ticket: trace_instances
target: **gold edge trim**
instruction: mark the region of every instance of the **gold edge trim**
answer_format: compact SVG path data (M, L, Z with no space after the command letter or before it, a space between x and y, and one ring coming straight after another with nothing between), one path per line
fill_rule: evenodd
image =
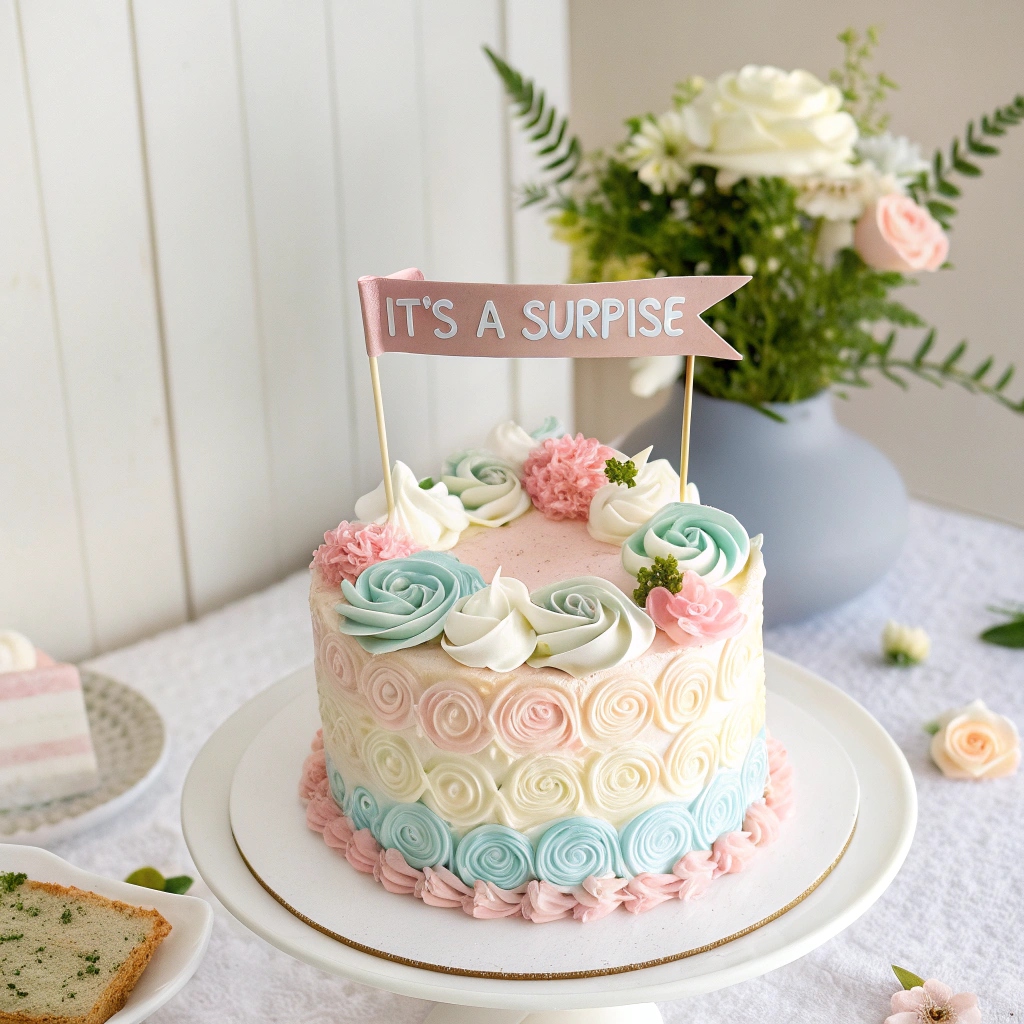
M842 849L835 859L806 890L783 907L761 920L726 937L693 949L639 963L585 971L529 973L471 970L419 961L383 951L338 934L308 917L293 907L269 886L248 861L232 830L232 837L242 861L259 885L291 914L315 930L355 950L392 962L436 973L488 979L518 981L572 980L617 975L659 966L705 953L749 934L776 920L802 902L819 887L838 865L848 850L857 828L857 818Z

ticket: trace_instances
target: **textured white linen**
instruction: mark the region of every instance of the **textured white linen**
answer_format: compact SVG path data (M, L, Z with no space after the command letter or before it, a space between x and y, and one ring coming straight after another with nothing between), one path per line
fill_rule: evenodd
M914 770L921 804L918 831L906 865L882 899L852 927L806 958L759 979L695 1000L662 1004L665 1021L694 1024L782 1021L882 1022L895 986L889 962L978 993L986 1023L1018 1024L1024 1004L1024 772L1006 781L975 783L946 781L929 761L923 723L945 709L979 697L1024 728L1024 652L990 647L975 638L993 620L985 605L1024 598L1024 531L915 503L909 543L887 579L850 605L806 623L772 630L765 644L831 680L864 704L896 738ZM212 730L249 697L311 660L306 573L301 573L227 609L89 663L146 694L164 714L172 747L165 774L141 801L112 822L54 847L56 853L86 869L120 878L141 864L154 864L167 874L194 873L178 824L180 791L188 766ZM412 1024L422 1021L430 1005L343 981L296 962L256 937L219 908L207 959L186 989L150 1019L158 1024L260 1022ZM927 629L934 645L929 663L913 669L890 668L881 661L878 638L889 617ZM216 902L200 881L193 891ZM764 549L770 575L770 537Z

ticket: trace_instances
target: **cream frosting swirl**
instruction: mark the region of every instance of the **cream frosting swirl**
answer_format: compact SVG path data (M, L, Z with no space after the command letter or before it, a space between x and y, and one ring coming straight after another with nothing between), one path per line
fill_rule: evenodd
M598 577L584 576L541 588L531 593L531 605L523 611L537 634L537 650L527 663L534 667L554 667L578 678L638 657L650 647L656 631L653 621L614 585Z
M364 764L384 792L393 800L403 802L414 802L427 787L427 779L418 758L409 743L400 736L381 729L374 729L363 740L361 755Z
M515 828L524 829L578 812L583 803L583 791L577 762L573 759L561 757L551 754L540 754L518 760L501 786L500 792L504 799L508 824Z
M658 699L650 683L636 675L627 674L604 679L592 688L582 703L582 719L589 742L601 748L619 744L636 736L650 724Z
M499 527L520 516L532 506L529 496L523 489L516 466L487 450L472 449L453 456L446 461L441 481L450 494L458 497L466 511L470 522L477 525Z
M431 761L427 774L429 788L422 798L423 802L444 819L457 828L470 826L491 816L497 796L497 788L491 775L480 762L469 757L452 755Z
M677 500L679 493L679 476L666 459L659 459L648 462L653 445L631 458L637 471L633 487L618 483L609 483L599 488L591 501L587 530L594 539L607 544L621 545L641 526L666 504Z
M672 556L676 559L680 571L694 570L710 584L719 586L737 575L746 565L751 545L747 532L731 514L709 506L674 502L660 510L631 535L622 546L622 566L634 577L642 567L652 567L654 558Z
M471 523L460 499L450 493L442 482L423 489L412 470L402 462L396 460L392 472L392 484L395 506L394 514L389 519L383 481L374 490L359 498L355 505L356 517L365 522L390 523L403 531L419 545L430 550L439 551L448 550L456 544L460 535Z
M34 669L37 661L36 650L31 641L22 634L12 630L0 631L0 673L18 671L24 671Z
M456 661L469 667L485 668L500 672L512 671L526 662L536 648L537 636L524 614L530 603L529 591L519 580L501 577L499 566L490 585L457 601L445 621L441 646Z
M585 777L586 792L589 805L603 816L616 820L642 806L657 790L661 773L661 762L654 750L643 744L625 744L598 757L589 763Z

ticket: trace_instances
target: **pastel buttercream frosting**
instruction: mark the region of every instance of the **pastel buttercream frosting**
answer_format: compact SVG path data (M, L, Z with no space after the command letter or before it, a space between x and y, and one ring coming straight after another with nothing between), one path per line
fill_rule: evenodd
M343 579L341 588L345 602L335 606L340 618L339 631L355 638L371 654L385 653L422 644L440 635L444 628L445 619L460 597L473 593L486 585L478 570L462 564L455 557L442 552L425 551L413 556L379 563L364 571L354 585Z
M648 461L653 447L649 447L631 458L637 471L632 487L619 483L609 482L599 488L591 500L588 521L588 530L591 536L604 543L621 545L641 526L666 504L676 501L679 495L679 476L666 459Z
M656 557L674 556L680 570L696 572L710 584L721 585L735 577L746 565L750 549L750 539L745 529L731 514L709 506L675 502L661 509L633 533L621 547L622 566L635 577L641 568L651 568Z
M614 666L639 656L651 646L655 636L654 622L614 585L598 577L585 576L540 588L532 593L530 606L523 612L537 634L537 648L527 663L535 667L552 666L577 677Z
M556 417L548 416L542 425L532 432L528 432L514 421L510 420L497 424L488 435L484 447L512 465L519 471L531 451L547 438L563 436L566 432L564 426Z
M436 551L448 550L457 543L460 535L471 523L459 497L449 493L444 483L438 483L428 488L422 488L412 470L402 462L396 460L392 472L392 485L395 507L393 515L389 517L383 480L377 488L360 498L354 506L358 520L382 524L389 522L410 538L418 546Z
M451 495L457 496L467 513L470 522L482 526L499 527L521 515L531 507L530 499L523 489L516 466L487 450L476 449L458 453L446 461L441 481Z
M530 595L525 585L516 579L502 578L500 566L489 585L469 595L459 598L445 620L442 648L454 659L464 665L501 672L512 671L526 662L536 649L537 635L524 613L530 604Z

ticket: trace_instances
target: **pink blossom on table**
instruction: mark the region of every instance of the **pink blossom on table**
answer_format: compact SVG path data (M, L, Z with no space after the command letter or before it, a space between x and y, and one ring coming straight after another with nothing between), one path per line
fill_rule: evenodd
M521 912L524 918L535 923L546 923L564 918L571 917L577 904L575 896L570 892L565 892L545 881L531 880L528 884L521 905Z
M629 880L625 878L618 878L613 875L598 877L590 875L578 886L573 888L573 894L577 901L577 905L573 910L574 919L584 923L597 920L609 914L625 903L632 903L635 897L628 889Z
M975 994L969 993L954 994L953 989L938 980L925 980L923 985L894 993L891 999L891 1014L886 1019L885 1024L932 1024L937 1021L943 1024L980 1024L982 1018Z
M735 831L719 837L712 846L712 858L715 862L714 877L716 878L726 874L737 873L745 868L758 850L747 832Z
M726 589L709 585L696 571L684 571L680 591L674 594L665 587L654 587L647 596L645 609L657 626L665 632L675 644L684 647L699 646L734 636L742 630L748 618L740 610L736 596Z
M521 906L526 887L522 886L514 890L505 890L489 882L477 880L474 885L472 894L463 897L462 908L465 913L477 919L486 920L517 916L521 913Z
M309 800L318 793L318 785L327 780L326 763L322 749L311 753L305 759L299 785L299 793L300 799Z
M307 826L312 830L322 834L327 825L342 814L331 796L316 795L310 800L306 809L306 816Z
M780 824L778 816L766 803L758 801L748 807L742 826L743 831L750 835L750 841L757 847L768 845L777 839L780 831Z
M854 234L854 247L866 264L877 270L898 271L904 273L920 270L934 271L940 268L948 255L949 241L942 227L929 211L907 196L897 193L892 193L882 197L866 209L856 226Z
M323 837L325 842L329 847L338 851L345 857L354 837L355 829L350 819L343 814L328 823L323 830Z
M598 489L608 483L604 470L606 461L616 456L617 452L592 438L586 438L580 433L574 437L567 435L557 438L548 438L531 451L524 464L521 475L523 486L538 509L550 520L587 520L591 501Z
M713 882L717 865L710 851L692 851L681 858L673 867L672 874L682 880L677 897L685 902L701 898Z
M352 839L345 853L347 861L358 871L369 874L373 874L378 861L381 848L373 836L369 829L361 829L354 832Z
M410 866L398 849L393 848L380 851L377 863L373 871L374 878L389 892L399 895L413 895L417 885L425 877L423 872Z
M624 905L626 910L634 914L644 913L662 903L679 897L682 880L674 874L665 874L644 872L630 879L627 888L633 899Z
M379 524L342 521L337 528L324 534L324 542L314 553L310 568L318 568L325 582L332 586L339 586L343 578L352 584L363 570L382 561L408 556L422 549L407 533L390 523Z
M414 895L430 906L449 908L461 908L465 897L472 895L473 891L454 874L441 865L432 868L428 867L423 869L424 879L416 885Z
M785 746L777 739L769 737L767 741L769 772L769 779L765 792L765 802L776 814L780 822L787 820L794 807L792 769Z

